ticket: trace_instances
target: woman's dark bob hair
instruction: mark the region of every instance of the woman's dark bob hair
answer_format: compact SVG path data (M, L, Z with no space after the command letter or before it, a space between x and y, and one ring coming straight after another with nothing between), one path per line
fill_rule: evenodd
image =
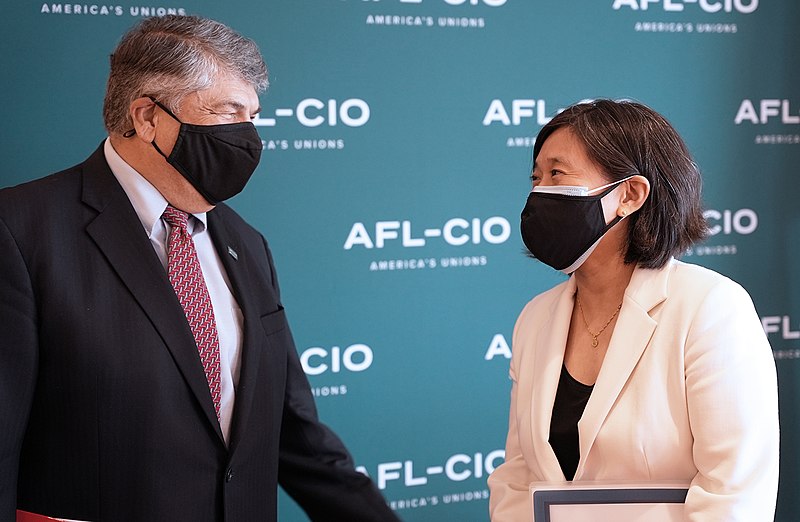
M556 130L563 127L569 128L584 145L589 156L602 169L610 183L634 175L641 175L648 179L651 193L642 208L627 218L628 237L624 253L625 263L635 263L646 268L662 268L672 256L679 257L694 243L706 237L708 229L702 210L700 197L702 184L699 171L682 139L665 118L642 104L630 101L617 101L601 99L568 107L543 127L537 136L533 153L534 163L546 139Z

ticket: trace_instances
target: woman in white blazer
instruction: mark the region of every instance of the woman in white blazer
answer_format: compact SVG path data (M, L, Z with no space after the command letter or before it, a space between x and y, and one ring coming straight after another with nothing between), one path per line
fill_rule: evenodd
M567 281L534 298L523 310L515 326L510 371L512 389L505 462L489 477L491 520L497 522L533 520L528 484L541 481L683 481L690 484L685 504L686 521L773 521L778 481L778 414L776 372L771 350L749 295L739 284L710 270L674 259L707 234L700 203L701 177L681 138L665 119L640 103L603 100L572 106L554 118L539 132L534 149L533 189L522 215L522 237L533 257L572 276Z

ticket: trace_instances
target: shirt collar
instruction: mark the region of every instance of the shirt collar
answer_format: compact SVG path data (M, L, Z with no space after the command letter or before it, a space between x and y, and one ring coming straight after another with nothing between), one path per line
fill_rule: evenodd
M136 212L148 236L152 237L157 224L161 223L161 217L168 204L167 200L163 196L151 183L126 162L122 158L114 149L108 137L104 144L104 152L106 160L112 172L124 190ZM190 220L190 230L192 222L198 223L200 228L191 231L191 233L199 233L207 228L207 214L205 212L192 214L197 220Z

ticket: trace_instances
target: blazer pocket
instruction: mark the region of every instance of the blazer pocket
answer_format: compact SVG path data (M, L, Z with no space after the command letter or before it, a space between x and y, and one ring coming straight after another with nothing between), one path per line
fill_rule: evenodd
M278 310L270 313L261 317L261 323L265 333L268 335L272 335L288 328L288 324L284 308L281 305Z

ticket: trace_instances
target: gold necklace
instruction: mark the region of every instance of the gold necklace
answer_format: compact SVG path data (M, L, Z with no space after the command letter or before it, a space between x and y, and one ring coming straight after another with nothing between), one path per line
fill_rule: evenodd
M615 311L609 319L601 329L597 333L593 333L590 329L582 308L579 295L576 295L577 302L585 327L587 331L592 337L592 347L595 348L598 346L598 336L606 329L616 316L621 309L622 303L619 304Z

